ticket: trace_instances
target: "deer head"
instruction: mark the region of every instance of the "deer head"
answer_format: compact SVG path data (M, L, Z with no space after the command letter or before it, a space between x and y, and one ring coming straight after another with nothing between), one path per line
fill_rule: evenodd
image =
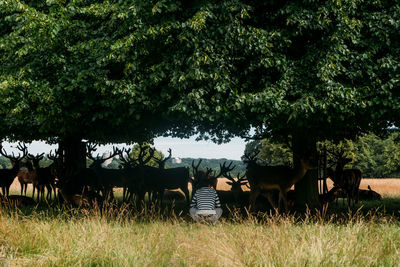
M108 156L104 157L104 155L100 156L99 154L99 152L95 158L92 154L92 153L97 150L97 145L87 144L87 157L92 160L93 160L93 162L90 166L90 168L101 168L101 166L105 161L110 159L117 155L118 153L118 152L117 148L113 147L113 152Z
M22 157L18 152L18 155L16 157L13 151L12 154L12 155L7 154L1 143L0 146L0 154L5 157L9 159L13 168L18 168L19 170L21 160L27 155L27 148L25 144L20 142L19 142L17 146L17 149L22 152Z
M243 177L242 175L241 177L239 172L236 177L237 177L237 180L236 180L229 174L226 175L226 177L229 181L230 182L225 182L229 185L231 185L231 191L234 193L235 197L242 192L243 192L242 187L242 185L246 185L247 184L247 180L244 173Z

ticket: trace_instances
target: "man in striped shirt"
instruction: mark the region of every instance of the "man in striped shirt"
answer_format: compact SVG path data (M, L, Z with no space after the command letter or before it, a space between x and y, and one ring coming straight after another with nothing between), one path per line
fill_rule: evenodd
M191 202L189 211L192 218L197 222L203 221L204 220L208 220L215 223L220 218L222 214L222 210L219 198L215 189L211 188L208 181L204 180L199 182L198 187L193 197Z

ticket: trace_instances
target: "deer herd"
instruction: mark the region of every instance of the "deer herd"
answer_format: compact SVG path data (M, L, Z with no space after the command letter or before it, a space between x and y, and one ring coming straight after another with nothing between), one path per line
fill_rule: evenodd
M232 177L233 162L220 164L220 169L218 173L209 168L199 170L202 159L198 163L192 162L192 177L188 167L165 168L165 163L173 156L170 148L167 157L157 157L154 148L148 145L140 145L138 153L134 153L128 148L119 149L114 147L112 152L107 156L93 155L97 149L96 145L86 144L86 155L92 162L89 167L74 171L63 166L62 157L57 151L49 153L46 157L53 162L47 167L43 167L38 163L45 157L44 153L35 155L29 153L25 144L18 143L18 154L13 153L8 154L0 143L0 154L10 160L12 169L0 169L0 185L2 189L0 196L0 202L9 205L34 205L40 201L50 201L54 196L58 198L60 202L69 205L90 205L96 202L114 199L114 188L122 188L122 200L127 202L144 203L146 192L149 201L162 205L165 191L169 190L180 189L183 193L187 202L190 203L189 182L194 192L200 181L207 180L210 185L216 189L219 178L224 177L229 181L225 182L232 187L229 192L217 191L224 197L228 193L234 203L244 204L241 200L246 199L244 205L249 205L251 210L256 210L259 195L265 197L273 209L287 211L291 193L292 186L302 179L309 170L317 168L316 160L310 155L295 156L298 163L294 168L286 166L264 166L257 161L258 150L251 154L245 154L243 162L247 165L245 174L238 173L236 177ZM348 206L357 202L360 198L380 199L380 195L371 189L367 190L358 190L362 176L361 171L357 169L345 169L344 166L351 161L340 153L332 154L336 159L335 169L327 168L327 174L335 184L329 192L320 195L322 203L332 201L339 196L347 198ZM108 169L103 167L104 162L115 157L119 158L120 169ZM9 194L10 187L16 177L21 187L20 196L13 196ZM32 198L26 196L28 184L32 185ZM278 193L278 201L272 197L274 191ZM151 160L157 167L149 166ZM251 190L243 190L244 186Z

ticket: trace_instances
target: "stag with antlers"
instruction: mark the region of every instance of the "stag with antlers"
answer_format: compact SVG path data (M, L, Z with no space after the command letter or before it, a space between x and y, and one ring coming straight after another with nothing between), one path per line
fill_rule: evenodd
M328 168L327 173L334 183L335 186L341 188L344 192L346 194L348 207L358 202L359 198L359 187L361 182L362 176L362 172L358 169L344 169L345 165L351 162L352 160L346 153L343 148L336 151L328 150L328 152L336 163L336 167L334 171L332 167Z
M18 143L18 147L17 148L23 153L22 156L18 153L18 156L15 156L14 151L11 156L5 151L1 144L0 145L0 154L10 160L12 167L11 169L0 169L0 187L1 185L3 195L8 196L9 196L9 189L14 180L18 173L19 172L21 160L26 156L27 150L26 152L26 147L20 143Z
M94 171L98 179L98 184L103 187L102 192L103 196L109 199L113 199L113 187L124 187L125 183L125 179L124 172L120 170L110 169L106 169L101 166L106 161L118 155L119 151L117 148L113 147L113 152L106 156L100 156L99 154L95 157L91 154L97 150L97 145L87 144L87 157L93 161L89 168Z
M245 175L241 176L240 173L237 174L236 179L232 177L230 173L226 175L226 178L230 181L226 182L226 183L231 186L231 189L230 189L236 202L240 199L240 196L244 194L244 192L242 188L243 185L247 185L247 179Z
M216 173L210 168L206 168L206 171L200 170L198 170L199 167L202 161L202 159L201 158L197 165L195 165L194 160L192 161L193 175L194 176L191 180L193 190L194 192L197 188L197 184L203 180L207 180L210 185L215 189L216 189L218 181L218 178L223 176L227 176L227 173L233 170L236 166L232 166L233 162L231 160L231 162L227 167L225 162L222 164L220 164L220 170L218 174L214 174Z
M148 192L150 200L151 199L151 195L154 191L152 178L148 179L149 173L153 172L156 168L145 165L150 161L153 157L155 150L148 145L142 144L139 147L139 152L137 158L131 153L131 149L126 149L118 150L119 158L122 162L122 165L124 170L125 180L123 192L123 199L125 200L132 201L134 194L137 198L137 204L144 200L145 193Z
M47 190L46 199L51 200L53 189L56 195L55 186L55 176L53 173L51 166L45 167L41 167L39 163L44 157L44 152L35 156L31 154L27 154L27 159L31 161L36 175L33 176L33 192L32 197L34 197L35 189L37 189L37 202L40 199L44 200L45 187Z

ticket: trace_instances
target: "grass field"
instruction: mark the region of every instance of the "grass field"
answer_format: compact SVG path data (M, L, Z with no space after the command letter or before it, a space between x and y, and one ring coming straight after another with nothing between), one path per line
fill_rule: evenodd
M303 215L292 214L283 216L263 214L258 216L246 216L236 211L226 212L220 222L215 226L192 223L186 213L178 214L172 209L159 210L153 209L137 212L126 206L110 206L104 209L82 209L66 210L62 208L41 206L24 210L0 209L0 266L173 266L298 266L389 266L398 265L400 261L400 179L364 179L362 186L366 188L368 184L376 191L383 195L383 202L369 201L360 203L358 210L348 211L340 203L332 205L327 211L314 212ZM224 189L223 183L219 183L220 189ZM14 187L14 191L19 191L19 187Z

